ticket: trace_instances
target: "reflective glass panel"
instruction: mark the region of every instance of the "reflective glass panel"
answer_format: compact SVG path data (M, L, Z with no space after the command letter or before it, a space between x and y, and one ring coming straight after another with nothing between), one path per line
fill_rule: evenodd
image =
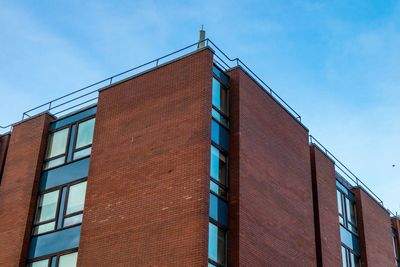
M214 182L212 181L210 181L210 190L220 196L225 197L226 197L226 191L220 186Z
M213 78L212 83L212 103L215 107L221 111L226 114L228 114L228 101L227 90L217 79Z
M227 151L229 150L229 146L228 131L218 123L214 120L212 120L211 131L211 140L220 146L225 150Z
M64 223L64 227L65 227L78 224L82 222L83 214L78 214L80 215L76 215L71 217L65 218Z
M347 267L347 257L346 248L342 246L341 248L342 256L342 265L343 267Z
M55 132L49 135L48 140L48 142L46 154L46 159L61 155L65 153L66 151L68 138L69 128L65 128L65 129Z
M95 118L88 120L83 122L79 124L78 129L77 137L76 142L76 148L80 148L92 144L93 134L94 130Z
M341 216L343 214L342 199L342 195L340 191L338 189L337 192L337 197L338 211Z
M82 211L84 206L86 189L86 182L84 182L71 186L69 190L68 201L67 206L67 210L66 214L70 214L75 212Z
M35 223L37 223L47 221L55 218L56 214L59 195L59 190L58 190L56 191L55 191L44 194L39 197L36 213L35 219Z
M89 147L87 148L86 148L82 150L75 152L73 156L73 160L74 160L90 155L91 151L91 149L93 148Z
M28 267L48 267L49 261L49 259L44 259L46 260L42 260L38 261L28 264Z
M225 262L225 232L212 223L209 223L209 241L208 252L209 258L216 262L220 264L224 264Z
M226 185L227 167L227 160L225 156L215 147L211 145L210 169L210 176L219 182L224 185Z
M77 263L77 260L78 252L76 252L74 253L68 254L60 256L59 259L59 267L76 267Z
M44 169L48 169L61 165L65 163L65 156L64 156L62 157L61 157L45 162L44 167Z
M227 225L228 215L228 210L227 203L223 200L219 199L218 197L213 194L210 194L210 195L209 216L220 223L224 225Z
M55 229L55 221L48 223L39 225L34 227L33 234L36 235L52 231Z
M229 80L228 76L225 75L220 69L215 66L213 66L213 73L218 77L225 83L228 84Z
M356 215L355 204L350 202L349 199L346 198L347 217L348 221L353 225L356 226Z
M222 124L226 127L228 128L229 127L229 123L228 120L217 111L213 108L212 109L212 117L216 120Z

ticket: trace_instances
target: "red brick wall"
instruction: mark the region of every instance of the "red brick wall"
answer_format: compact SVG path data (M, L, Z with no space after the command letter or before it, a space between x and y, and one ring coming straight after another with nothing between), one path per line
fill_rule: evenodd
M363 190L360 188L355 188L353 191L356 197L356 201L357 215L360 239L362 265L369 267L377 267L384 266L386 267L395 266L395 260L393 250L392 233L390 217L388 213L377 203Z
M99 99L93 146L78 261L78 266L207 266L208 248L209 162L210 146L212 59L211 51L206 49L132 79L101 92Z
M14 267L15 266L25 266L25 260L34 212L36 202L37 186L39 180L47 134L48 125L51 119L49 115L45 114L23 122L15 126L12 132L8 151L3 175L3 179L0 188L0 242L1 246L0 253L0 266Z
M5 134L7 135L0 136L0 185L1 183L1 182L6 156L9 143L10 136L9 134Z
M316 229L316 242L317 248L318 266L334 267L341 266L341 248L340 231L338 217L338 210L336 188L336 182L334 162L330 159L315 146L310 146L311 158L311 164L313 182L314 204L314 210Z
M230 122L239 124L230 131L231 144L239 143L239 154L230 153L230 160L238 163L239 173L238 177L230 177L230 184L234 187L240 184L239 188L231 188L230 195L237 202L237 214L231 214L230 227L237 227L239 231L237 236L232 239L239 244L230 244L230 248L239 250L238 255L231 258L231 266L316 266L316 258L310 156L308 141L308 132L274 101L266 94L238 67L230 72L232 80L231 90L234 95L239 98L239 112L232 112ZM231 255L237 251L229 251Z

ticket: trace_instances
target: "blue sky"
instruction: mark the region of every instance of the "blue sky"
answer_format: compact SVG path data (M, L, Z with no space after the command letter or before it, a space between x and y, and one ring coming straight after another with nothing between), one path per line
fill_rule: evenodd
M49 100L197 41L200 25L204 24L208 36L231 57L239 57L301 114L304 123L316 137L344 162L376 192L393 211L400 211L400 156L399 91L400 79L400 1L268 1L203 1L0 1L0 126L20 119L22 112Z

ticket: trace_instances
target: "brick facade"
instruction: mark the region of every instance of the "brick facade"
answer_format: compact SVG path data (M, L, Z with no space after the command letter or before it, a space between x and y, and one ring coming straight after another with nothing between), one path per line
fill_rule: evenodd
M114 86L100 93L85 207L78 261L78 266L207 266L208 225L211 104L212 54L209 49L204 49L167 65Z
M359 229L360 238L361 254L362 266L369 267L379 267L383 266L388 267L395 266L395 259L393 251L392 233L390 216L387 211L383 208L361 188L354 188L353 191L356 197L357 216Z
M3 176L2 182L0 186L0 242L1 246L0 253L0 266L14 267L19 266L25 266L25 261L36 201L36 196L38 188L38 183L45 150L45 144L47 137L47 133L48 125L51 119L50 115L45 114L23 122L14 127L11 136Z
M234 96L238 97L239 111L231 114L230 120L233 125L230 133L231 143L238 144L238 154L231 153L230 160L238 165L238 177L230 176L231 189L230 196L235 202L236 207L230 209L237 213L231 214L230 227L237 227L238 231L232 241L239 243L230 245L230 255L235 254L237 249L239 256L232 255L231 266L316 266L312 188L308 139L308 131L303 127L269 96L240 68L234 68L229 74L232 80L231 91Z
M332 267L341 266L342 262L341 257L341 248L340 231L338 219L338 209L336 187L335 166L333 161L329 158L315 146L310 146L311 160L311 167L313 183L315 220L316 232L317 262L319 266Z

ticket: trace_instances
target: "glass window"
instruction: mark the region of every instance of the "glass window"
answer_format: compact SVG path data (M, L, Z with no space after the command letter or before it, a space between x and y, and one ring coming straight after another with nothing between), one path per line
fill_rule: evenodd
M210 176L214 179L219 182L223 185L226 185L227 169L227 159L216 147L212 146L211 147L210 168Z
M224 225L227 225L228 215L228 210L227 203L213 194L210 194L210 195L209 216L220 223Z
M74 153L73 158L74 160L87 156L91 154L91 147L89 147L78 151Z
M342 256L342 265L343 267L347 267L347 252L346 248L342 246L341 248Z
M35 222L37 223L55 219L56 214L59 195L59 190L51 192L47 193L46 193L40 196L39 199L35 218Z
M354 226L356 226L356 215L355 204L351 202L350 201L350 200L346 198L346 202L347 218L350 223Z
M226 84L230 83L229 82L229 77L223 73L224 72L220 70L220 69L215 66L213 66L213 71L214 75L218 77Z
M60 256L59 259L59 263L58 267L76 267L77 265L77 260L78 252L73 253Z
M53 167L55 167L61 165L65 163L65 156L64 156L62 157L61 157L45 162L44 167L44 169L49 169Z
M28 267L48 267L49 263L49 259L44 259L46 260L42 260L30 263L29 265L28 263Z
M65 218L64 223L64 225L62 226L66 227L74 225L79 224L82 222L83 214L80 214L70 217Z
M220 146L227 151L229 150L228 131L218 123L214 120L212 120L211 131L211 138L213 142Z
M52 158L58 156L65 154L67 146L68 138L69 128L67 128L53 133L49 135L49 136L46 155L46 159Z
M212 104L219 110L226 114L228 114L228 101L227 90L217 79L213 78L212 83Z
M219 196L224 197L222 198L226 198L227 194L225 190L219 185L211 180L210 183L210 190Z
M220 264L224 265L225 263L225 231L221 229L215 225L211 223L209 223L209 239L208 254L210 259Z
M79 124L75 148L78 149L92 144L94 129L95 121L95 117L91 119L83 122Z
M86 182L84 182L72 186L70 187L69 192L68 199L66 215L71 214L77 212L82 211L84 207L85 198L86 190Z
M55 221L52 222L44 224L40 224L40 225L34 227L33 234L36 235L52 231L55 229Z
M229 128L229 124L228 119L223 116L223 115L213 108L212 109L212 116L215 120L219 122L226 127Z

